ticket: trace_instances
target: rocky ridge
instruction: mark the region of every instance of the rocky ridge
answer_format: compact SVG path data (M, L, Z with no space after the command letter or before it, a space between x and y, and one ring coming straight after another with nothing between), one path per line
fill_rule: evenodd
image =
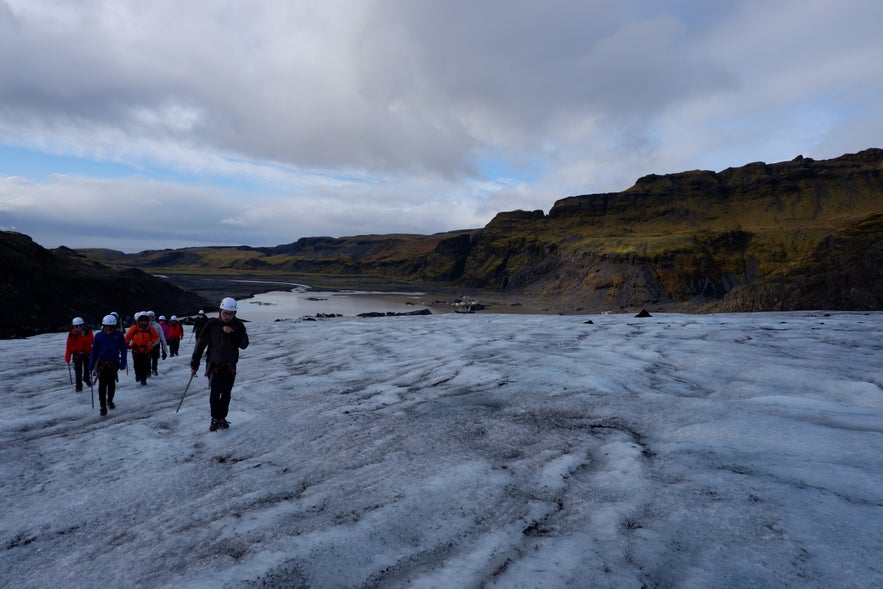
M870 149L828 160L795 157L792 161L770 164L759 162L718 172L701 170L643 177L625 192L571 196L557 201L547 215L540 211L502 211L486 227L431 235L369 235L338 238L310 237L275 247L190 248L126 254L104 250L82 250L91 257L121 267L134 266L170 272L237 273L299 273L326 276L382 276L419 283L443 284L544 301L551 312L613 311L646 308L683 311L724 310L842 309L855 310L883 308L880 290L883 230L879 217L883 210L883 149Z
M155 309L158 313L193 314L209 302L194 292L185 291L162 279L148 274L137 268L113 269L85 257L65 247L49 250L38 245L28 236L16 232L2 231L0 235L0 273L3 277L0 287L4 308L0 318L0 338L17 337L67 329L73 317L82 316L90 326L100 325L103 315L115 310L123 316L131 316L136 310Z

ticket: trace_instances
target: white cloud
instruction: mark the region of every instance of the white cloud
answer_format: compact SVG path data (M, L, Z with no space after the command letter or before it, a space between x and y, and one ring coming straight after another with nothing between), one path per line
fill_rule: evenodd
M73 5L46 0L6 0L0 9L0 144L127 166L144 178L153 178L173 193L190 193L199 182L204 192L228 192L228 218L249 221L243 210L260 200L264 211L279 206L266 195L291 197L314 216L310 226L294 224L283 234L262 233L263 239L284 243L293 229L311 236L311 225L341 236L357 225L381 234L406 225L419 232L488 222L495 206L547 210L555 200L568 195L621 190L645 174L700 168L720 169L757 160L780 161L801 153L818 159L883 144L882 116L883 39L876 29L883 16L883 5L873 0L704 3L687 1L665 5L647 0L523 3L453 1L442 3L390 0L242 3L84 0ZM507 164L506 178L483 177L480 162L488 157ZM73 184L35 178L49 193L70 190ZM359 208L361 222L353 225L341 210ZM179 216L174 223L196 226L196 220ZM0 174L20 175L0 162ZM92 172L85 169L79 174L87 185ZM119 179L121 194L130 180Z

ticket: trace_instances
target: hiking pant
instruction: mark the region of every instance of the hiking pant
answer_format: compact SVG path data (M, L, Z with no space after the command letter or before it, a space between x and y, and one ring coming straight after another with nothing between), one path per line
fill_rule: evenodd
M210 390L210 403L211 417L214 419L223 419L227 417L230 400L235 378L235 371L226 366L214 366L209 370Z
M90 378L88 374L88 370L89 354L82 352L77 352L72 355L72 362L74 367L75 379L75 385L77 390L81 390L83 386L84 375L88 385Z
M150 353L151 368L154 374L158 373L158 364L160 353L161 346L157 344Z
M115 387L118 369L116 363L111 363L98 369L98 395L101 409L106 409L108 403L113 401L115 394Z
M180 342L180 338L175 337L168 339L169 351L169 356L177 356L179 351Z
M150 352L136 352L133 350L132 355L134 372L136 381L145 383L150 374Z

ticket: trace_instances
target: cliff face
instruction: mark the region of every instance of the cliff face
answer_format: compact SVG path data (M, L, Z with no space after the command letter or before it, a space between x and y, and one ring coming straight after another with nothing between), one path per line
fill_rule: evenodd
M731 311L823 309L858 310L883 310L883 212L868 217L822 239L809 255L763 279L736 287L721 300L710 306L710 310Z
M460 280L474 287L523 288L529 293L554 298L573 308L608 309L654 305L694 308L713 302L720 308L751 310L778 308L883 308L878 291L881 277L878 239L883 233L876 214L883 212L883 150L875 149L817 162L803 157L780 164L757 163L720 172L698 171L642 178L631 188L620 193L577 196L559 200L545 217L541 212L502 213L478 234Z
M501 212L484 228L433 235L376 235L339 238L315 237L272 248L191 248L131 254L93 250L87 252L90 257L123 266L136 266L163 271L235 273L252 271L386 276L417 281L431 281L545 297L559 310L611 310L647 306L693 311L708 307L735 310L803 308L880 309L881 260L880 241L883 230L878 216L883 212L883 150L873 149L819 162L801 157L778 164L754 163L720 172L696 171L643 177L623 192L568 197L557 201L547 215L540 211Z
M153 277L137 269L114 270L86 258L66 248L48 250L35 243L27 236L13 232L0 232L0 297L4 302L3 312L0 316L0 338L60 330L68 327L74 316L82 316L90 326L100 325L103 316L114 310L124 316L130 316L136 311L150 309L167 314L193 314L208 302L194 293L184 291L159 278Z

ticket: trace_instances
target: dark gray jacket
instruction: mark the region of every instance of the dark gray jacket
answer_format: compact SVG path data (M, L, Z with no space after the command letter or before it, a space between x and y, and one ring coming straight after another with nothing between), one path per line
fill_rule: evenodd
M191 360L191 366L192 370L198 370L203 352L208 348L206 358L208 371L213 366L225 365L234 370L239 358L239 350L247 348L249 340L245 325L242 321L234 317L230 322L225 323L216 318L212 318L200 333ZM229 334L223 332L223 326L229 326L233 328L233 332Z

